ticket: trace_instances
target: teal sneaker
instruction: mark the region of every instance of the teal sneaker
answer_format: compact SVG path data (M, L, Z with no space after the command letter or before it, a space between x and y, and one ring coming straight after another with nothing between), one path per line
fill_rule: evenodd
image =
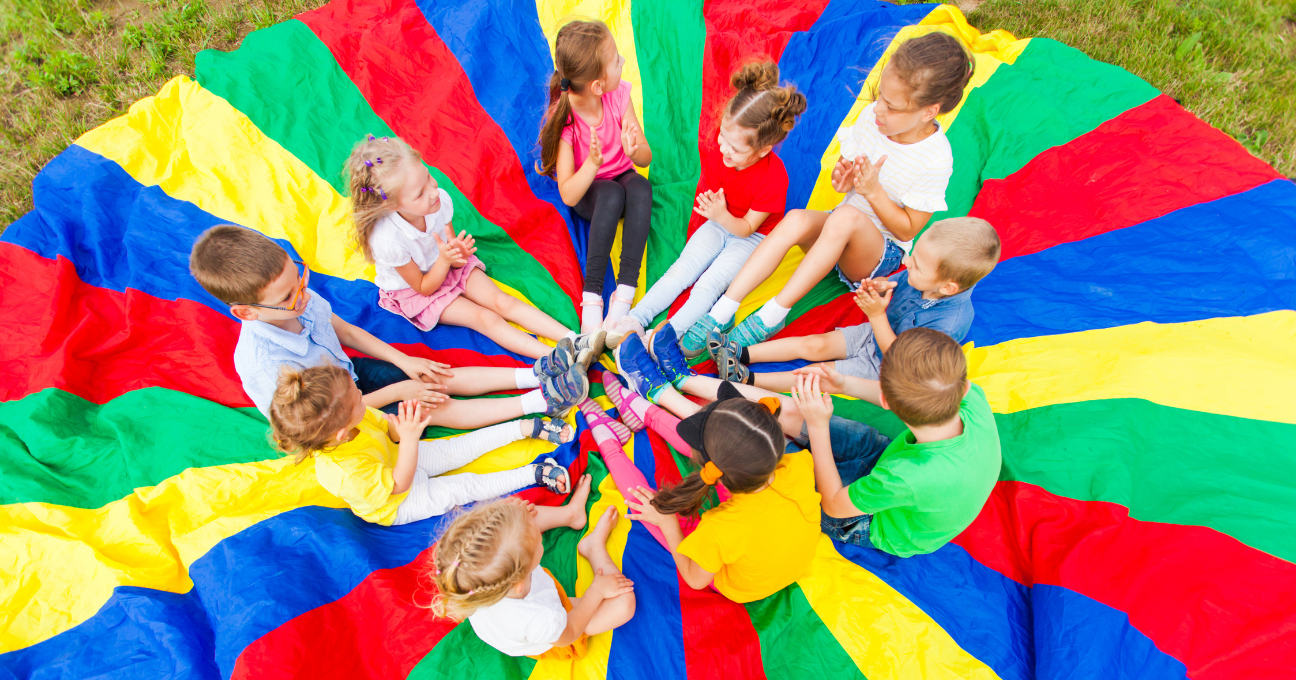
M674 327L668 322L662 322L654 331L651 337L649 350L656 362L662 373L678 390L687 378L698 375L689 366L686 359L681 351Z
M765 326L758 313L753 313L747 317L731 331L727 333L728 340L735 342L740 347L748 347L765 341L770 337L785 327L787 321L781 322L771 329Z
M680 340L680 346L684 357L690 359L702 354L706 348L706 339L711 330L718 329L722 332L727 332L733 328L734 323L732 319L726 324L720 325L710 314L706 314L688 329Z
M643 343L642 338L637 334L629 334L625 338L616 349L616 360L618 371L627 380L631 389L651 401L664 389L672 384L663 374Z

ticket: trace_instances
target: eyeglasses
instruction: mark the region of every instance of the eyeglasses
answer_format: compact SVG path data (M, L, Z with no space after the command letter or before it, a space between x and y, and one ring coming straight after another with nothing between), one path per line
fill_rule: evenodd
M256 303L230 303L230 306L238 305L242 305L267 309L292 312L297 310L298 305L304 298L304 294L309 282L310 270L303 262L295 260L291 260L299 269L298 277L299 281L288 301L288 306L286 307L267 305Z

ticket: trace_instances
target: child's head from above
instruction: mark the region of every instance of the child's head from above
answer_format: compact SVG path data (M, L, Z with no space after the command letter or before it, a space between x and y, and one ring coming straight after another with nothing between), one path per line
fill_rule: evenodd
M298 463L318 451L330 448L349 439L351 430L363 420L366 411L361 392L345 369L329 364L305 369L299 369L286 365L281 368L276 389L269 410L269 419L274 443L282 452L295 454Z
M944 333L930 328L916 327L899 334L883 358L879 378L883 407L890 409L902 422L911 427L920 427L947 423L958 415L961 402L969 388L966 359L957 342Z
M972 217L958 217L938 221L925 231L903 261L907 269L909 285L920 291L937 293L944 298L969 289L992 271L999 260L1001 249L1000 240L993 226L984 219Z
M899 135L927 125L939 114L953 110L962 99L964 90L973 73L974 62L957 38L942 32L934 32L902 43L883 69L873 93L876 122L880 133L886 136Z
M190 272L203 288L230 307L231 315L245 321L262 320L270 322L296 318L304 312L310 294L306 289L310 273L303 264L293 261L281 246L255 231L232 225L218 225L203 232L193 246L190 259Z
M754 62L741 67L731 78L731 86L737 91L726 106L722 117L717 140L725 165L740 170L750 166L771 152L774 146L783 141L796 124L798 116L805 111L807 103L805 96L797 91L794 85L779 87L779 68L774 62Z
M739 398L729 398L714 403L690 419L700 424L700 448L693 440L692 462L699 467L676 485L662 489L652 501L653 506L661 513L697 515L712 484L720 482L733 494L755 493L769 482L782 458L785 446L783 433L777 417L765 403ZM716 470L720 473L719 477L708 479L708 470Z
M437 183L421 160L419 153L398 137L378 137L369 135L355 145L345 167L345 172L348 178L357 243L368 261L373 261L369 240L379 219L389 212L396 211L412 219L434 213L442 208Z
M438 615L461 621L480 608L494 604L511 594L521 598L529 592L530 582L527 576L538 566L544 551L540 529L531 513L520 499L504 499L478 505L455 519L437 542L427 576L435 584L437 592L429 607Z
M538 170L541 175L553 175L563 128L573 122L570 96L588 96L596 98L619 87L624 61L606 24L600 21L573 21L561 27L556 35L554 47L554 71L549 84L549 106L540 135L541 157Z

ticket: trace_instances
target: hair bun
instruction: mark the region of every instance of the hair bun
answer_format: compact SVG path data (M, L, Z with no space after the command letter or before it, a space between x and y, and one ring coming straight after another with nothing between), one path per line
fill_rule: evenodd
M777 87L779 78L779 69L776 63L769 61L761 61L744 64L731 78L731 86L738 91L748 89L760 91L773 89Z
M802 93L798 92L794 84L780 88L779 96L780 104L771 113L778 122L779 127L785 132L789 132L795 127L798 117L805 112L807 105L807 99Z

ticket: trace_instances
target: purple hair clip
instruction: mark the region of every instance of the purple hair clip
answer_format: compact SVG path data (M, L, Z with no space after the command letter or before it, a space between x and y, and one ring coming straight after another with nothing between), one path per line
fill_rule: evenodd
M374 164L370 161L365 159L364 163L367 167L372 168Z
M370 134L367 137L368 141L373 141L377 138L374 135Z
M383 161L381 157L377 157L376 156L375 161L377 164L381 164L384 162Z
M387 197L384 191L380 188L378 190L380 194L382 200L387 200Z
M389 138L385 136L383 137L383 141L389 141Z

